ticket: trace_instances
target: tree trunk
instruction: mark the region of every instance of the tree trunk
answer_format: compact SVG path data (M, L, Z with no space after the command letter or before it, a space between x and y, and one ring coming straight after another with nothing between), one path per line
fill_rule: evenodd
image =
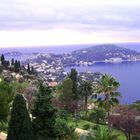
M85 113L87 119L87 96L85 96Z

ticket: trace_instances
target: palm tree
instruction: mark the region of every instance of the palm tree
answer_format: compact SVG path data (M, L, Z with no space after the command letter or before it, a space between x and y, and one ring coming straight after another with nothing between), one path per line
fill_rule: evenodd
M84 106L87 114L87 108L88 98L92 93L92 83L88 81L83 80L80 84L79 89L80 94L83 98L84 96L84 101L85 105Z
M97 104L98 102L99 106L104 108L107 113L108 117L109 117L111 109L111 108L117 104L119 104L118 96L119 97L121 96L119 92L117 92L117 88L118 89L120 85L119 82L116 81L115 78L114 78L110 75L106 74L104 75L103 75L101 79L98 81L97 82L96 87L95 85L95 90L98 97L99 94L99 98L97 100Z

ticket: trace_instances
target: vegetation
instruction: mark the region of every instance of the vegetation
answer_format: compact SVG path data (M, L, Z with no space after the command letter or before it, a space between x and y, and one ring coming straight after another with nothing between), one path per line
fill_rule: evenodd
M56 138L55 126L56 118L56 110L53 104L52 103L52 98L51 89L48 87L46 87L41 84L40 83L39 91L36 98L35 103L34 101L34 106L32 110L33 126L34 134L37 140L45 140L45 138L52 140Z
M110 125L116 127L118 129L122 130L122 133L123 131L125 135L127 140L132 140L133 133L134 134L135 134L139 131L140 127L140 122L135 118L139 115L138 112L134 109L129 108L131 107L125 106L121 106L115 109L115 113L119 114L118 115L114 114L116 115L111 115L109 121L110 119Z
M87 140L118 140L118 135L114 134L108 130L106 129L105 129L102 131L100 127L97 127L97 130L94 130L97 132L95 134L91 135L88 136Z
M85 106L84 104L86 112L86 117L87 115L87 107L88 101L88 97L92 95L92 86L91 82L83 80L80 84L79 89L80 94L83 99L84 97Z
M107 114L107 118L109 118L110 114L111 108L117 104L119 104L118 96L119 97L121 96L120 93L119 93L116 91L120 85L119 82L116 81L112 76L105 74L105 76L104 74L100 80L99 80L95 86L95 89L98 96L99 93L100 97L97 100L97 102L99 106L104 108L106 110Z
M46 82L39 80L31 75L35 72L33 68L29 63L26 71L23 70L21 65L19 61L12 59L10 64L5 63L4 55L1 55L1 61L2 71L0 81L0 126L1 130L8 134L7 140L20 140L24 139L33 140L97 140L134 140L139 139L140 131L140 105L138 101L128 106L123 105L119 106L119 100L120 94L118 91L120 84L116 79L111 76L106 74L99 78L95 80L82 79L82 77L78 80L78 74L76 70L72 69L69 75L56 87L49 87ZM3 74L4 69L8 74L10 70L11 71L22 77L17 80L15 77L10 78Z
M62 93L60 97L60 101L62 101L64 108L69 111L72 112L71 108L72 106L72 101L73 101L72 97L73 99L72 94L73 83L72 80L70 78L66 78L63 82Z
M76 70L75 69L71 69L71 71L69 75L69 77L72 81L73 84L72 89L72 93L73 105L73 109L75 114L75 118L76 126L78 125L78 119L77 121L78 115L78 101L79 97L78 86L78 74Z
M11 113L11 117L9 123L8 133L7 140L34 140L33 134L32 131L32 127L31 122L28 111L27 110L26 106L26 102L24 98L21 94L17 94L13 102L13 105Z

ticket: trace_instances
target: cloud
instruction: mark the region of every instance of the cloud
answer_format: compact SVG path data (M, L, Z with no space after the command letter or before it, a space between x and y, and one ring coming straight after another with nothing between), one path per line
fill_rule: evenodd
M0 1L0 30L11 29L19 30L32 29L49 29L62 28L78 30L85 32L89 32L97 30L129 30L140 29L140 22L139 18L140 8L140 0L129 0L125 1L117 0L114 1L110 0L69 0L70 1L62 0L9 0Z
M128 41L139 41L140 31L140 21L139 17L140 9L140 0L78 0L1 0L0 3L0 46L27 46L53 44L63 44L86 43L105 42Z

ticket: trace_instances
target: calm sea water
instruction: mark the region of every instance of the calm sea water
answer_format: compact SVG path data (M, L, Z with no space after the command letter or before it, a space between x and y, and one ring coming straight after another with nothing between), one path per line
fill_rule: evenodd
M80 67L75 67L79 72L88 71L96 72L97 71L99 72L111 74L113 76L119 81L121 85L119 89L119 90L122 94L121 102L125 104L135 102L133 101L140 100L140 62L125 62L123 63L114 64L104 63L99 63L89 67L90 66ZM95 45L97 44L89 44L87 45L76 45L58 46L38 47L34 47L26 48L28 47L18 48L12 48L8 49L4 48L0 48L0 53L8 52L13 51L17 51L27 53L37 52L44 53L57 53L55 54L64 53L69 53L75 50L90 47ZM140 51L140 43L117 43L116 45L139 51ZM70 71L71 67L67 67L66 70L66 71Z

